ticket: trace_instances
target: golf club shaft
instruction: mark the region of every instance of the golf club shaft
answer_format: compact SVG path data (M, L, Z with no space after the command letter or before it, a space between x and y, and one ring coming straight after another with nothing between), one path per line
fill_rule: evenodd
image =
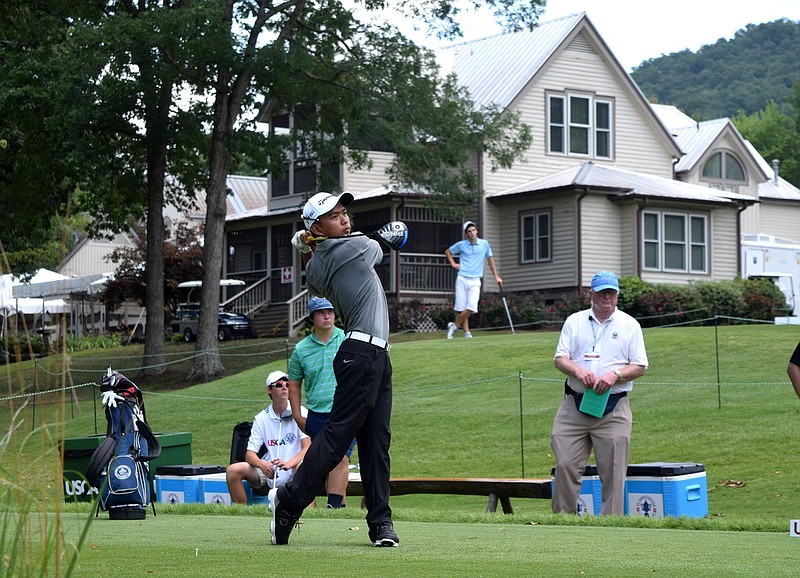
M502 285L499 285L502 299L507 316L512 333L515 334L515 331L507 301Z

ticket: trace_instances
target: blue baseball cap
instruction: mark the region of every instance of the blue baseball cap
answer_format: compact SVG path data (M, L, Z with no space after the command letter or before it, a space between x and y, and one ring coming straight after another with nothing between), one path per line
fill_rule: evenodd
M314 297L308 301L308 319L310 322L312 316L315 311L329 309L334 311L334 308L330 301L323 297Z
M598 292L608 289L612 289L619 292L619 284L617 278L614 273L607 271L600 271L593 276L591 284L591 291Z

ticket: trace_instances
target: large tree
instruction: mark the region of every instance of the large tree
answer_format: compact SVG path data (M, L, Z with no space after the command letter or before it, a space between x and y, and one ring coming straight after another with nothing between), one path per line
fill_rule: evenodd
M229 37L207 70L207 86L197 85L214 96L205 241L205 256L198 347L205 355L196 357L193 377L206 380L224 372L217 350L215 316L221 267L225 213L225 182L230 154L250 140L254 109L263 101L259 118L270 119L272 111L296 113L295 129L287 138L273 135L264 142L271 170L282 171L286 150L300 144L320 160L339 160L358 166L366 165L365 144L379 140L397 154L391 172L394 182L423 189L436 197L468 201L479 195L476 176L467 164L471 154L488 153L497 166L509 166L530 143L530 132L515 117L495 109L477 110L452 77L442 78L432 54L417 47L390 25L372 23L369 17L390 3L370 0L352 3L358 10L346 8L338 1L292 0L282 3L228 0L221 18ZM456 3L450 0L404 1L395 3L411 17L433 28L442 38L458 36ZM475 3L492 5L510 29L533 25L539 14L539 0L489 0Z
M2 63L16 73L15 82L39 92L40 106L27 116L26 135L30 142L36 137L37 119L47 119L53 142L41 151L35 169L47 177L46 213L63 212L70 203L93 214L96 229L117 229L145 213L148 219L147 310L163 310L163 262L160 255L161 209L172 190L192 194L202 181L207 203L201 321L194 377L205 381L224 372L218 353L215 322L221 272L227 174L243 158L268 170L283 171L286 151L301 146L317 159L366 165L365 147L379 140L397 155L391 173L395 182L425 190L433 198L469 201L481 192L468 161L474 154L485 154L498 166L509 166L530 143L530 131L513 116L494 109L477 110L452 77L442 78L432 55L416 46L389 24L372 18L390 6L441 38L456 38L460 33L456 18L463 3L452 0L355 0L346 7L334 0L147 0L34 2L10 0L0 5L0 24L28 25ZM491 6L509 30L535 24L544 0L473 0L466 4ZM299 121L290 134L264 136L255 128L256 117L269 119L272 112L293 112ZM163 349L163 326L159 315L149 320L145 353L154 360ZM36 44L35 59L30 48L39 21L47 24L53 40ZM48 83L24 73L33 66L44 68L52 78ZM0 104L15 85L0 85ZM46 158L54 158L59 173L47 164ZM206 167L203 179L197 173L200 162Z

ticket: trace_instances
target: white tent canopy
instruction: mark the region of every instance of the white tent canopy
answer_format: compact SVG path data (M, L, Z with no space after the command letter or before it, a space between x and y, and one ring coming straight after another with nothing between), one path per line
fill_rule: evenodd
M0 310L4 316L11 315L18 312L30 315L38 315L44 312L52 314L59 313L66 313L69 309L64 299L44 299L45 294L30 296L17 296L17 287L36 287L45 284L64 282L68 277L46 269L39 269L30 281L26 284L13 275L9 274L0 276Z

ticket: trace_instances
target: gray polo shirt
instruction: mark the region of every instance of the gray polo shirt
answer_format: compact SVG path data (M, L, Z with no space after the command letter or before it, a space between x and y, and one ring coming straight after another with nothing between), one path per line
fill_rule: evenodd
M327 297L334 306L336 314L343 320L345 332L358 331L386 340L389 338L388 306L385 293L380 280L374 268L383 260L383 252L379 243L365 236L359 236L346 239L329 239L318 244L314 256L307 262L306 277L308 289L312 294Z

